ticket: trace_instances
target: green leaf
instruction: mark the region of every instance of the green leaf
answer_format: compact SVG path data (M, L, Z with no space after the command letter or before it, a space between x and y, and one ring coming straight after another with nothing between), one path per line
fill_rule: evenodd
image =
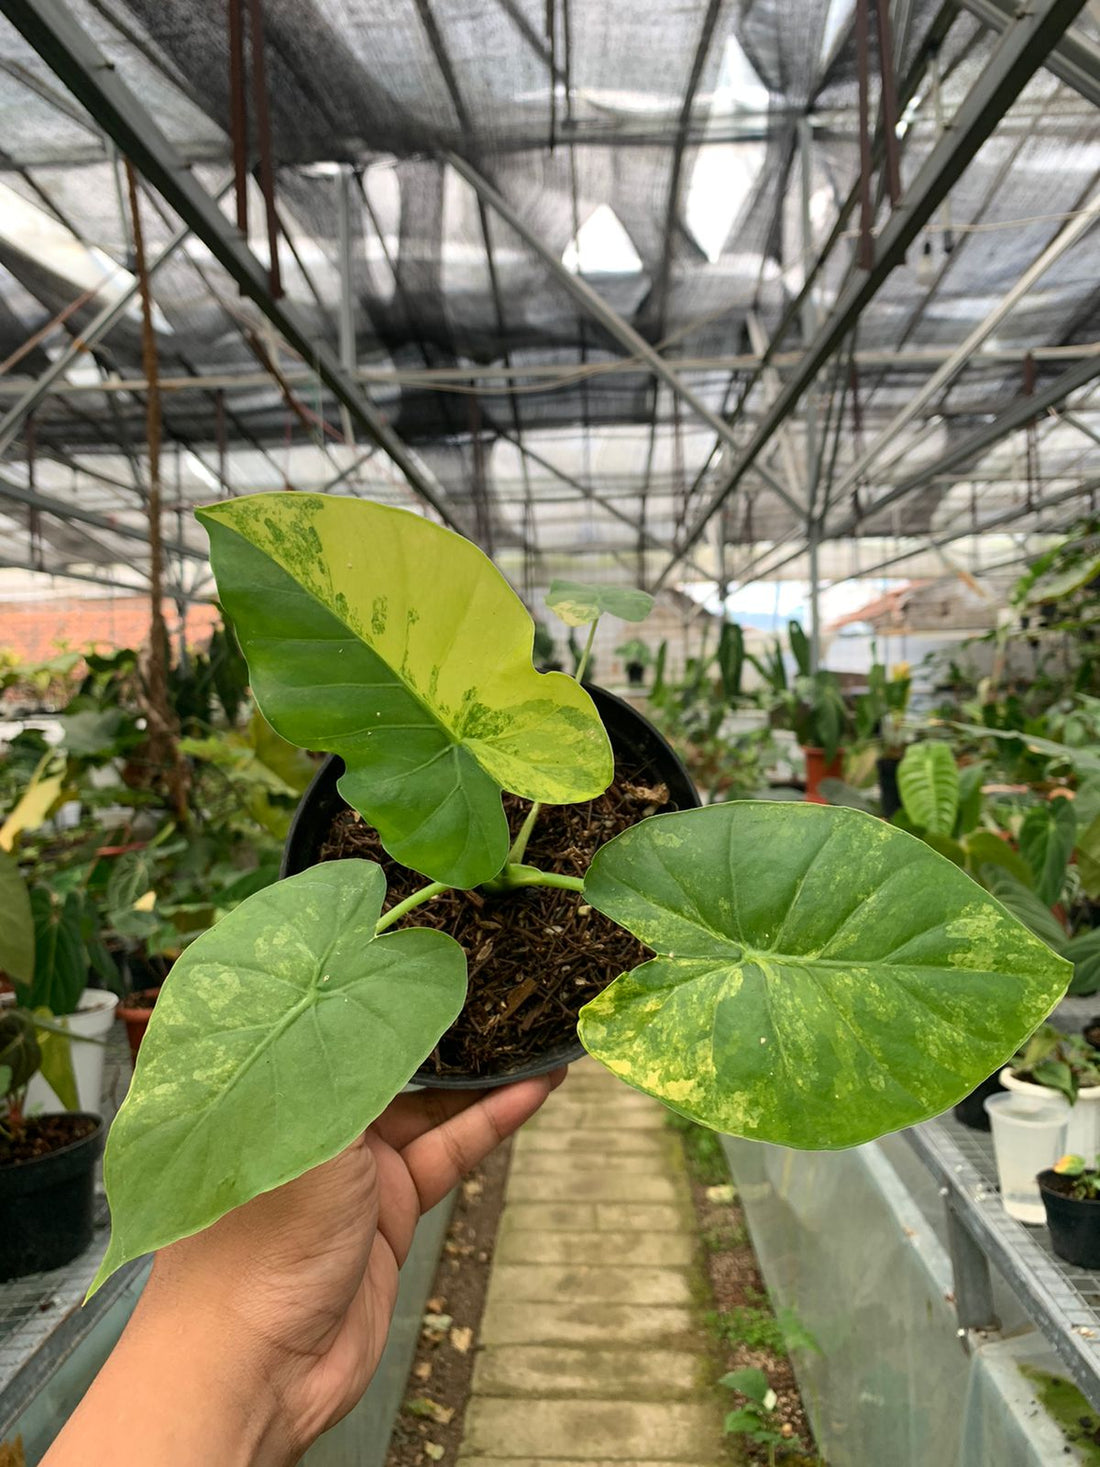
M153 883L153 863L151 858L144 850L125 852L114 860L108 880L105 895L107 912L113 926L120 915L132 911L136 902L148 893Z
M1040 577L1029 590L1025 601L1031 605L1048 601L1060 600L1086 585L1100 575L1100 555L1094 554L1077 559L1070 566L1057 568Z
M975 830L981 818L982 804L982 787L986 773L984 764L977 763L964 766L958 771L959 793L958 811L954 831L955 837L961 837Z
M820 781L819 792L830 805L858 809L870 814L879 814L879 802L868 792L853 786L842 779L829 777Z
M7 1094L26 1085L39 1067L41 1052L31 1015L22 1009L0 1010L0 1063L8 1072L7 1084L0 1094Z
M29 984L33 978L34 966L34 925L29 894L25 880L14 857L0 847L0 911L3 915L0 925L0 970L19 983Z
M66 1015L75 1011L81 994L87 985L87 961L81 930L82 898L78 892L70 892L63 901L44 887L34 887L30 894L35 933L34 979L27 992L26 1006L33 1009L45 1008L55 1015Z
M811 647L800 622L796 620L791 620L788 625L788 632L791 651L799 673L804 676L810 676L812 663Z
M1057 902L1061 894L1069 859L1073 851L1076 834L1076 819L1071 799L1058 798L1033 806L1026 814L1019 833L1019 849L1035 877L1035 890L1040 900L1049 906Z
M916 839L856 810L748 801L653 817L617 836L597 852L585 883L585 899L661 955L618 979L580 1011L579 1034L587 1050L629 1083L713 1129L796 1147L829 1149L854 1145L944 1111L1002 1063L1063 994L1072 970L960 870Z
M1034 884L1034 877L1026 861L1010 843L992 831L978 829L966 837L963 844L971 874L977 876L984 865L1002 867L1013 875L1019 883L1030 889Z
M387 888L382 870L372 862L345 860L325 863L253 895L184 951L164 984L139 1054L134 1079L106 1143L104 1178L112 1215L112 1238L93 1290L124 1262L203 1228L232 1208L305 1172L346 1148L398 1093L460 1011L466 994L465 956L455 940L431 929L413 928L373 936Z
M1065 957L1074 964L1074 976L1068 991L1076 995L1087 995L1100 991L1100 929L1094 929L1077 935L1065 944L1062 950Z
M959 774L951 748L946 743L927 741L909 746L898 768L898 787L905 811L913 823L937 835L950 836L954 828L959 802Z
M742 690L742 681L745 659L744 635L742 627L736 623L723 622L717 650L717 659L725 698L731 702L741 697Z
M505 863L509 839L500 790L552 804L591 799L608 787L613 771L610 744L589 695L561 673L538 674L531 663L534 623L503 577L476 546L414 514L351 498L281 493L243 497L198 512L210 535L212 561L220 593L248 660L256 700L277 733L299 747L335 752L347 765L339 785L342 796L375 826L393 858L443 882L469 888L493 877Z
M612 585L596 585L556 578L551 584L544 603L567 625L573 627L589 624L606 613L631 622L641 622L647 617L654 604L654 597L639 589Z
M122 711L117 708L108 708L103 710L85 709L58 719L62 729L62 745L68 753L77 757L92 757L116 752L125 720Z
M1021 882L1007 869L992 865L983 865L979 872L981 879L990 892L1015 916L1047 944L1059 951L1063 949L1067 935L1058 920L1037 895Z
M1100 897L1100 813L1086 827L1078 838L1076 856L1078 870L1082 886L1087 896L1094 900Z
M726 1373L719 1381L721 1386L736 1391L761 1405L771 1388L767 1377L762 1369L747 1367Z
M996 729L982 725L974 725L955 722L952 727L975 738L993 738L1008 742L1017 741L1022 742L1028 750L1068 764L1083 776L1100 776L1100 755L1091 749L1073 746L1015 730Z
M67 1035L57 1032L56 1028L46 1029L40 1025L35 1028L40 1052L40 1071L43 1077L52 1088L65 1109L73 1112L80 1108L72 1062L71 1047L72 1042ZM55 1016L48 1009L40 1008L34 1011L36 1019L54 1020Z

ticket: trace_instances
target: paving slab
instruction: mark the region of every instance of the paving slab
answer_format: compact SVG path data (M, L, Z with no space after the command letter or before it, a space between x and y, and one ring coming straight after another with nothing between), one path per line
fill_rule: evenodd
M613 1231L567 1231L515 1228L507 1218L497 1238L494 1259L501 1264L534 1264L678 1266L685 1267L692 1263L694 1252L693 1239L685 1232Z
M691 1351L650 1348L643 1350L537 1346L485 1348L478 1355L473 1378L473 1394L503 1396L592 1398L621 1400L661 1400L690 1398L696 1394L706 1374L699 1356Z
M491 1461L493 1467L715 1467L714 1460L710 1459L704 1463L675 1463L646 1460L617 1461L613 1464L606 1461L598 1462L587 1459L571 1459L567 1462L562 1459L528 1458L492 1458L463 1456L458 1459L457 1467L477 1467Z
M597 1172L621 1174L653 1175L657 1169L662 1169L663 1156L658 1146L643 1153L606 1151L594 1149L577 1148L570 1150L525 1150L513 1157L512 1176L519 1174L572 1176L582 1172ZM654 1132L633 1132L628 1134L659 1139ZM569 1135L562 1132L546 1132L545 1135Z
M591 1126L604 1128L611 1124L619 1128L662 1131L666 1128L665 1118L668 1113L658 1103L642 1099L642 1105L620 1108L597 1102L553 1106L548 1103L528 1124L534 1129L566 1129L577 1130Z
M700 1331L692 1309L676 1306L642 1306L599 1302L569 1303L524 1301L516 1302L498 1299L486 1308L479 1333L482 1345L559 1344L646 1347L659 1344L682 1347L698 1346Z
M635 1229L646 1231L669 1231L686 1232L689 1237L694 1233L695 1220L686 1192L675 1204L595 1203L595 1226L602 1230Z
M515 1302L609 1302L640 1305L689 1305L693 1297L687 1273L683 1267L623 1266L573 1266L503 1263L494 1261L487 1299L489 1305L500 1299Z
M612 1462L658 1456L671 1462L717 1461L722 1448L715 1411L709 1404L681 1402L574 1401L473 1396L466 1411L463 1453L473 1457L525 1456L537 1459L556 1458L568 1461L601 1459Z
M675 1138L656 1131L605 1127L580 1130L524 1127L514 1142L513 1159L526 1158L533 1153L569 1153L572 1157L589 1152L606 1156L629 1155L646 1155L657 1159L667 1157Z
M531 1174L521 1169L510 1174L506 1196L506 1202L568 1202L671 1203L687 1196L686 1184L682 1179L653 1173L652 1169L641 1175L622 1175L593 1172L575 1172L569 1175L545 1175Z

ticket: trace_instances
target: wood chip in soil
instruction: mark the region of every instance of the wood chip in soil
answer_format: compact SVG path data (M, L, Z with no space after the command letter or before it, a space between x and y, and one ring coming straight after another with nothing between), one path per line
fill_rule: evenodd
M427 926L450 933L467 953L469 986L466 1004L454 1026L445 1034L424 1068L437 1074L504 1075L575 1041L578 1010L617 977L653 956L641 942L584 903L578 892L533 886L494 899L479 891L448 890L414 911L395 926ZM619 763L613 783L599 798L578 805L544 806L527 847L525 862L546 870L583 878L597 849L615 835L653 814L675 809L666 785L652 782L647 771ZM425 885L425 877L397 863L383 850L377 832L347 807L336 818L320 854L320 861L357 857L378 861L388 883L387 908ZM529 802L505 794L504 805L513 839L530 808Z
M771 1313L767 1292L748 1234L744 1214L737 1201L735 1189L720 1189L733 1194L733 1201L707 1199L708 1185L691 1176L691 1190L715 1316L721 1318L740 1308ZM777 1452L777 1467L826 1467L818 1454L789 1356L764 1346L721 1338L715 1332L713 1340L717 1365L715 1380L728 1371L750 1367L762 1369L779 1400L771 1421L789 1437L789 1445ZM746 1462L765 1464L769 1461L767 1448L747 1442L744 1437L735 1437L736 1447ZM742 1397L729 1390L725 1408L732 1411L744 1403Z
M386 1458L386 1467L427 1467L436 1462L452 1467L458 1456L491 1269L511 1153L510 1141L499 1147L462 1183L425 1311L423 1327Z

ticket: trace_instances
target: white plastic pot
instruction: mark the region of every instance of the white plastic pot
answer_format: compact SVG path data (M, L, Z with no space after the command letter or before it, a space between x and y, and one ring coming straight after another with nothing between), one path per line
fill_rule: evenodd
M100 1113L105 1051L103 1043L84 1043L77 1037L70 1045L78 1102L77 1110L94 1114ZM56 1020L74 1035L103 1041L110 1032L119 1000L115 994L98 989L86 989L80 997L77 1012ZM26 1109L29 1115L38 1112L54 1112L65 1109L59 1098L40 1073L36 1073L27 1086Z
M1091 1166L1100 1151L1100 1085L1079 1089L1076 1102L1070 1109L1066 1137L1066 1152L1083 1156ZM1022 1080L1014 1075L1010 1067L1004 1067L998 1076L1006 1089L1040 1098L1046 1098L1059 1093L1049 1087Z

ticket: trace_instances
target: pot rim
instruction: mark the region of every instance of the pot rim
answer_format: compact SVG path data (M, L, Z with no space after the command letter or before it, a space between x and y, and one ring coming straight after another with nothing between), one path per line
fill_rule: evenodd
M1011 1065L1005 1065L999 1073L999 1079L1007 1088L1017 1090L1023 1093L1045 1095L1063 1093L1050 1087L1019 1079L1012 1070ZM1100 1100L1100 1085L1079 1088L1076 1100L1095 1101Z
M1059 1191L1050 1185L1046 1179L1060 1175L1051 1168L1046 1168L1035 1177L1041 1193L1055 1197L1063 1202L1076 1205L1095 1207L1100 1207L1100 1198L1076 1198Z
M21 1162L7 1163L0 1163L0 1175L12 1175L64 1157L81 1147L94 1143L102 1134L106 1125L103 1117L97 1113L82 1111L50 1111L26 1118L35 1121L61 1115L82 1119L91 1120L96 1123L92 1131L54 1150Z
M150 995L159 995L164 985L159 983L140 990L134 990L119 1001L117 1013L120 1018L147 1016L153 1012L151 1008L130 1006L128 1000L137 997L144 997Z

